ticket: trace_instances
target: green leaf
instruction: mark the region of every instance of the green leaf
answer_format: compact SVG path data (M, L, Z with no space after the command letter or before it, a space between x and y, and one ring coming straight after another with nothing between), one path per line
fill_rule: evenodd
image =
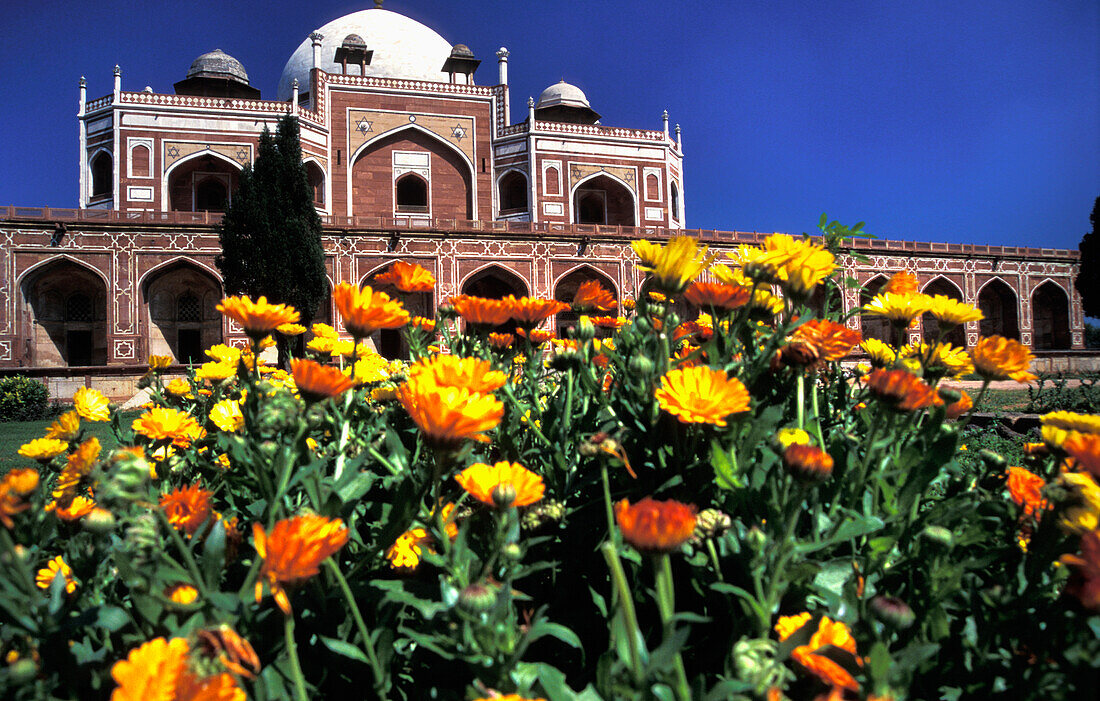
M226 529L219 520L215 520L204 543L201 561L201 566L205 580L211 590L218 590L224 568L226 544Z
M553 637L575 648L583 651L583 646L578 636L570 629L565 626L560 624L543 620L537 622L531 627L527 637L527 643L529 644L542 637L548 636Z
M345 641L320 635L317 636L325 646L334 653L365 664L369 664L369 660L365 654L361 649L354 645Z
M117 631L131 622L131 618L127 612L121 608L114 606L103 606L99 608L96 620L96 625L105 629L111 632Z
M718 440L713 440L711 447L711 464L714 470L715 481L719 488L730 490L740 489L744 486L734 472L734 466L731 454L722 447Z

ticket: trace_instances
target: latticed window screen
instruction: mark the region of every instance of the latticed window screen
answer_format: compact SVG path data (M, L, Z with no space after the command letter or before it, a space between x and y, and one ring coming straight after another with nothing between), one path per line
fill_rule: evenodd
M201 321L201 305L198 297L189 293L185 293L179 297L177 304L177 321L186 322L197 322Z
M83 294L74 294L67 299L66 304L66 312L65 317L66 321L85 322L91 322L93 319L93 305L90 297Z

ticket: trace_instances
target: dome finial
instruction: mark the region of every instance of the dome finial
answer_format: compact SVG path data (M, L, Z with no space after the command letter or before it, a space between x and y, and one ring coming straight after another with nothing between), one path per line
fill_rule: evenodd
M383 4L383 0L374 0L375 8L378 9L382 9Z

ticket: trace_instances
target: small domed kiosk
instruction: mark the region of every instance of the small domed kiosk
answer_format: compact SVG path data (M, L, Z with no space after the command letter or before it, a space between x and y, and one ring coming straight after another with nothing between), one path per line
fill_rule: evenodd
M260 99L261 93L258 89L251 87L248 75L240 61L219 49L198 56L192 63L185 79L174 84L176 95L254 99Z

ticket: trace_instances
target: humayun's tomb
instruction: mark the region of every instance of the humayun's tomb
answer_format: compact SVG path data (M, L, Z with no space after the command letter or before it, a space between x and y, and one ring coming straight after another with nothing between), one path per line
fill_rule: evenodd
M254 159L260 132L288 112L299 117L305 165L321 219L329 283L365 282L396 259L416 261L437 275L437 290L423 305L431 308L455 294L551 296L568 301L582 280L598 278L618 296L633 296L642 282L629 241L687 233L720 250L763 240L763 234L688 229L680 126L670 129L667 112L654 130L606 126L581 89L562 81L527 99L525 120L510 124L509 50L497 50L493 85L474 80L481 62L465 44L451 44L431 28L391 11L370 8L337 19L310 33L289 57L273 99L263 99L240 62L219 50L200 55L170 93L124 90L118 66L110 93L90 100L82 77L79 90L79 200L77 209L0 207L0 367L49 377L55 394L65 396L73 384L93 384L115 397L126 396L150 354L169 354L186 364L213 343L244 344L246 337L214 309L223 292L214 259L220 248L216 226L235 189L240 170ZM1078 268L1077 251L863 239L856 244L866 261L847 256L840 262L862 287L843 292L844 311L858 307L895 270L915 271L924 290L978 304L986 319L968 325L953 342L972 346L980 334L1002 334L1064 359L1083 347L1083 307L1072 283ZM910 331L915 340L928 332L930 319ZM331 302L320 309L316 320L332 320Z

